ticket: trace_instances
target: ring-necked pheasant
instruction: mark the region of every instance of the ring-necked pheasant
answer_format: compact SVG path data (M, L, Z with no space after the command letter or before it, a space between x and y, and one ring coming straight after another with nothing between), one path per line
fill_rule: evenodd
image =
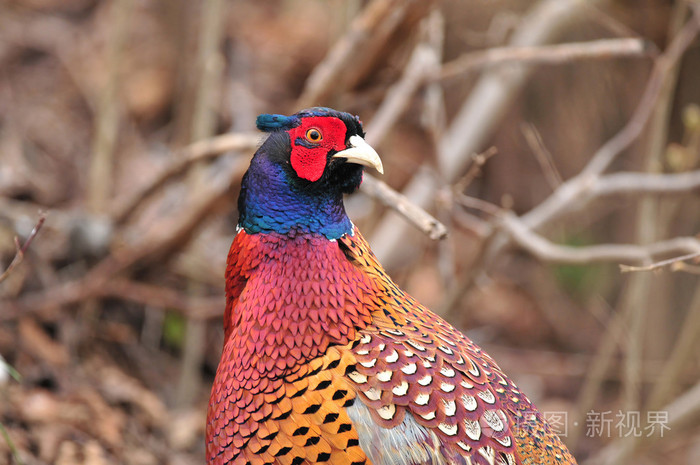
M344 210L343 194L354 192L361 183L364 165L383 171L380 157L365 141L359 118L326 108L311 108L291 116L262 115L257 118L258 129L271 133L256 153L244 177L239 202L239 230L230 249L226 274L225 344L210 398L206 436L207 463L247 465L277 464L292 465L327 463L336 465L487 464L575 464L574 459L527 398L484 351L459 332L401 290L391 281Z

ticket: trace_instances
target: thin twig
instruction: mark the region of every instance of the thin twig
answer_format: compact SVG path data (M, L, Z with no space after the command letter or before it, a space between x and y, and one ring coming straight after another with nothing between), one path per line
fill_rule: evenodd
M454 199L460 204L466 207L480 210L495 217L498 226L519 246L541 260L552 263L583 264L601 262L623 262L650 263L656 256L684 252L692 252L689 258L700 255L700 240L693 237L679 237L646 245L624 244L603 244L579 247L565 246L553 243L536 232L527 227L520 217L489 202L457 193Z
M471 52L457 58L443 65L442 70L436 79L445 80L453 78L474 70L499 65L517 63L543 65L558 65L583 60L597 60L627 57L647 57L655 53L655 49L649 41L637 38L625 38L621 39L603 39L585 42L535 46L491 48L483 51Z
M429 37L426 30L424 40L418 43L414 49L405 67L401 78L387 91L386 96L372 119L368 124L367 135L367 142L371 145L376 146L382 141L396 121L404 112L416 92L430 75L434 74L438 68L440 60L434 49L428 41ZM430 17L424 20L424 29L428 29Z
M20 265L24 258L25 254L46 220L46 212L39 212L39 219L26 240L23 245L20 246L19 239L15 236L16 253L12 261L8 267L0 276L0 283L4 281L12 272L16 267Z
M409 3L401 0L372 0L353 21L345 35L335 43L321 63L316 66L306 82L305 88L297 103L298 108L316 105L323 101L333 92L339 92L346 87L350 79L347 64L352 61L355 74L358 68L362 67L358 60L367 60L371 58L365 50L370 42L383 42L398 25L404 16Z
M632 266L621 264L619 265L621 273L636 272L655 271L667 268L673 271L675 266L679 263L695 258L700 257L700 252L685 255L664 260L644 266Z
M493 146L481 153L473 154L471 158L472 162L464 176L454 184L453 190L456 192L462 192L482 173L482 168L490 158L498 153L497 147Z
M483 212L497 219L506 214L506 211L498 206L490 202L474 197L468 196L458 192L455 192L455 200L461 205L467 208L475 209Z
M632 172L619 172L597 177L593 177L586 180L577 177L565 182L549 198L556 195L561 197L557 203L548 205L552 209L545 212L540 216L529 216L533 213L537 214L543 203L521 217L524 223L533 230L544 224L548 223L570 211L573 211L595 200L610 196L619 195L651 194L662 195L687 195L700 188L700 170L690 172L667 174ZM543 223L538 223L542 219Z
M597 5L592 4L587 6L585 13L601 26L605 28L610 32L619 37L640 37L640 34L631 27L611 15L610 12L606 11Z
M444 239L447 235L447 229L444 225L431 215L421 208L410 202L407 198L384 183L365 173L362 188L364 192L380 201L384 204L403 216L412 224L429 236L433 240Z
M689 193L700 189L700 170L690 172L669 174L647 173L623 172L615 173L604 176L596 180L589 189L590 195L600 197L621 194L680 194Z
M546 147L538 130L532 123L528 124L522 123L521 130L540 167L552 190L555 190L563 181L561 176L554 163L552 155Z
M682 195L691 193L696 190L700 189L700 170L690 172L669 174L663 174L628 172L615 173L594 178L585 186L585 190L579 191L577 196L571 198L566 206L568 210L573 210L594 200L608 196L619 195L651 194L662 195ZM530 226L529 222L524 221L528 218L527 214L522 216L523 222Z
M603 244L579 247L562 246L551 242L529 229L514 214L507 214L502 219L502 224L509 235L520 246L540 259L548 262L576 264L582 264L600 262L623 262L646 263L653 261L656 256L688 252L700 255L700 240L692 237L679 237L644 245L628 244Z

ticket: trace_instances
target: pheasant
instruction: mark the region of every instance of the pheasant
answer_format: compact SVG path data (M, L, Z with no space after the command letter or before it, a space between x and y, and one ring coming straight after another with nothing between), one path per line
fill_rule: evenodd
M363 165L384 172L379 155L365 142L362 125L358 117L326 108L308 108L291 116L262 114L257 119L257 127L270 135L254 155L240 187L238 231L228 254L226 273L225 343L211 393L206 426L206 456L209 464L261 465L266 464L295 465L322 463L337 465L487 464L576 464L573 457L526 396L516 386L481 348L400 289L383 270L363 237L344 212L343 195L357 190L363 178Z

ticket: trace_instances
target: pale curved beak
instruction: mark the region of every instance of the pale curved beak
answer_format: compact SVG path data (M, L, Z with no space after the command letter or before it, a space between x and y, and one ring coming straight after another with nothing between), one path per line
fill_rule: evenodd
M349 148L348 148L333 155L332 158L345 158L349 162L375 168L380 174L383 174L383 167L381 159L375 150L361 137L357 135L349 137Z

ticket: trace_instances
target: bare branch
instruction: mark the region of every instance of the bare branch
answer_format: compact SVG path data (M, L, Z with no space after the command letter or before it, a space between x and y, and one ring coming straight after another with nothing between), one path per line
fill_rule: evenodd
M476 209L496 218L499 218L507 213L505 210L490 202L478 198L465 195L460 193L456 193L456 201L463 206L469 208Z
M481 174L482 168L490 158L498 153L497 147L492 146L482 153L472 155L472 162L467 172L460 180L455 183L454 188L454 192L463 192L474 180L477 177Z
M25 254L45 222L46 216L46 212L39 212L39 219L22 246L20 246L18 238L15 236L15 242L17 251L15 256L8 267L0 276L0 283L4 281L23 260Z
M470 161L468 156L482 150L505 113L508 106L518 94L534 67L521 63L515 63L509 68L490 69L481 76L469 96L463 103L439 142L438 159L441 172L448 183L453 184L465 171ZM560 31L579 17L581 10L592 1L568 0L541 0L532 7L511 36L510 45L515 46L533 46L548 42ZM397 223L394 218L387 216L375 229L371 239L375 253L384 265L391 268L400 258L407 225ZM430 206L438 189L438 181L426 171L418 173L402 191L405 196L423 209Z
M545 145L537 128L532 123L528 124L522 123L521 130L523 134L550 186L554 190L562 184L563 180L554 162L551 154Z
M578 206L598 198L613 195L650 194L687 194L700 188L700 170L685 173L663 174L627 172L614 173L600 177L596 176L583 178L580 174L564 183L546 200L528 213L522 215L522 222L532 229L536 229Z
M609 12L601 8L602 5L591 4L587 6L585 13L588 16L601 26L616 36L621 37L640 37L640 34L631 27L615 17Z
M433 18L429 16L423 23L425 38L416 45L399 81L390 88L377 111L368 125L366 141L371 145L378 145L405 110L416 92L430 75L434 75L439 68L440 56L429 41L428 29Z
M661 93L662 83L672 71L673 66L656 64L643 98L630 121L620 132L601 147L583 171L562 184L544 201L519 218L528 230L537 230L566 213L570 212L583 201L592 199L590 191L600 179L600 175L619 154L622 150L626 149L639 134L652 113L652 107ZM449 313L473 281L473 277L482 270L488 268L503 251L511 239L507 231L502 230L487 236L483 252L473 266L474 271L464 275L453 291L449 293L443 304L444 311ZM695 17L686 24L660 60L666 63L676 63L698 32L698 8ZM424 206L429 199L424 195L425 189L412 182L404 192L410 192L409 198ZM395 243L399 233L386 225L386 229L379 227L380 237L392 252L399 247L389 248ZM479 126L484 119L466 118L470 114L466 110L463 118L459 114L452 126L457 125L460 120L471 125L460 128L461 133L468 134L470 129ZM543 8L563 6L564 2L553 4L542 2ZM456 139L446 147L463 147L463 143ZM431 182L430 178L421 180L422 184ZM384 260L393 255L385 254ZM449 169L446 173L451 173L455 169ZM470 138L462 135L464 141ZM585 7L590 8L591 4L587 3Z
M407 16L408 11L412 8L426 8L430 2L407 2L403 0L372 0L353 21L345 35L335 43L321 63L317 65L307 80L305 88L297 103L298 109L317 104L326 99L333 92L337 92L344 89L356 79L358 74L364 70L367 62L373 60L375 53L371 53L368 49L382 46L393 32ZM348 62L354 62L351 70L346 66Z
M657 64L647 85L647 89L631 120L620 132L601 147L581 173L560 185L548 198L519 219L529 231L538 229L571 210L577 205L592 198L591 191L603 172L620 152L629 146L640 133L652 113L651 108L662 91L662 83L674 68L670 65L662 66ZM511 238L507 231L502 230L487 236L483 252L473 266L476 271L466 274L449 294L443 305L445 312L449 312L453 306L466 291L479 269L488 268L508 244ZM664 62L677 62L684 51L698 32L698 9L696 8L695 17L686 23L681 32L672 43L664 54ZM621 193L622 185L630 187L629 192L644 188L638 183L629 183L629 177L616 178L612 177L614 189L608 189L604 181L602 191ZM415 199L421 205L428 199L422 193L426 191L413 183L408 187L414 191L408 198ZM385 243L391 244L396 242L396 231L380 228L381 236ZM671 190L675 187L665 185L656 187ZM431 179L423 179L422 184L429 183ZM476 123L467 119L465 114L464 122ZM642 182L649 179L636 178ZM613 181L621 178L624 182ZM460 118L452 124L456 125ZM454 144L461 146L456 140Z
M640 134L652 113L656 100L660 93L663 82L670 69L670 64L678 60L700 30L700 22L695 15L685 26L663 55L659 57L644 94L632 118L623 129L599 149L581 173L565 182L551 195L543 202L522 217L526 225L531 228L538 228L570 208L571 203L582 197L595 182L595 178L600 175L621 152L627 148Z
M619 265L622 273L632 272L655 271L668 268L672 271L676 271L679 269L678 265L685 262L685 261L700 257L700 252L697 252L661 261L645 266L637 266Z
M604 172L619 154L630 146L639 136L654 112L655 104L663 90L663 84L677 63L700 31L700 15L696 13L688 21L661 56L655 60L655 65L645 91L635 112L624 128L598 150L592 159L579 176L584 178Z
M489 236L493 233L493 225L489 222L485 221L474 215L461 209L455 209L453 212L453 218L458 226L465 229L482 238L485 238Z
M605 244L579 247L563 246L550 241L529 228L518 216L491 203L475 198L457 194L455 198L457 202L466 207L480 210L496 218L497 226L508 235L518 245L539 259L549 262L576 264L583 264L599 262L618 262L651 263L656 256L678 253L691 253L680 259L685 260L700 256L700 239L689 237L680 237L645 245L623 244Z
M687 253L700 254L700 240L692 237L680 237L645 245L621 244L607 244L579 247L562 246L555 244L529 229L514 214L508 213L501 218L501 224L513 240L524 249L531 253L538 258L550 262L577 264L582 264L598 262L619 262L648 263L653 261L657 256L681 253Z
M412 224L429 236L432 240L442 239L447 236L447 228L440 222L424 210L411 202L403 195L391 188L386 184L365 173L362 188L364 192L380 201L385 205L391 208L406 218Z
M700 240L692 237L681 237L646 245L620 244L606 244L582 247L572 247L555 244L531 230L515 214L504 212L500 214L501 225L514 241L524 249L540 259L552 262L579 264L598 262L619 262L623 261L645 263L652 261L655 256L681 252L693 252L687 258L700 255Z
M437 79L446 80L481 68L514 63L541 65L554 65L568 63L579 60L598 60L625 57L647 57L656 53L654 46L647 40L635 38L625 38L621 39L606 39L584 42L536 46L512 47L499 47L465 54L443 65L442 69Z
M599 197L620 194L684 194L700 189L700 170L671 174L640 173L632 172L623 172L606 175L596 180L590 190L590 194L595 197Z

